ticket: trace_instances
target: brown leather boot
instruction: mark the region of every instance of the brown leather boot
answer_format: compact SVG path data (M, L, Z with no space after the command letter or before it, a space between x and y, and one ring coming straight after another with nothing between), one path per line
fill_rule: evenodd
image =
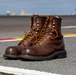
M21 51L24 47L28 46L32 46L32 44L36 43L39 36L42 28L44 25L46 18L47 17L42 17L37 15L33 15L33 17L31 17L31 25L30 29L31 27L30 31L23 39L18 45L19 46L11 46L6 48L5 53L3 56L9 58L19 58L20 53L21 55Z
M65 58L66 57L66 53L64 43L63 37L61 33L61 18L54 16L49 16L49 18L48 27L47 27L45 35L43 34L42 33L38 39L38 41L35 45L31 46L28 47L28 46L22 50L20 57L25 59L36 60L47 60L52 59L57 57L60 58Z

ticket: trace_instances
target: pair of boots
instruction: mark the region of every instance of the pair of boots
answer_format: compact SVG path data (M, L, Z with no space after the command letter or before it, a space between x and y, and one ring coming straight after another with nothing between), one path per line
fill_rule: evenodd
M50 15L51 16L45 17L37 15L33 15L31 18L31 24L30 31L20 42L17 46L11 46L6 48L5 53L3 56L7 58L21 58L33 60L47 60L52 59L57 57L58 58L65 58L66 56L66 51L65 49L63 37L61 33L61 21L62 19L58 17Z

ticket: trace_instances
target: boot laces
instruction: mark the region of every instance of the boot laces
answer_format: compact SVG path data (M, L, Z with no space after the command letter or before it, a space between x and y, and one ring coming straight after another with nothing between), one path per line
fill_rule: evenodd
M40 39L41 39L40 35L41 36L44 34L47 27L47 22L48 24L49 17L48 17L45 22L45 23L40 32L39 38L38 39L36 34L34 34L34 35L36 39L37 40L33 41L31 39L31 42L33 45L37 43L40 37Z
M45 37L46 39L46 36L44 35L46 31L47 26L48 24L49 18L48 16L43 27L40 33L40 35L38 39L37 38L36 42L33 42L33 44L38 43Z
M56 34L55 37L50 36L51 39L56 39L58 37L58 33L57 30L51 27L50 27L51 30L53 30L51 31L53 35L53 32L55 32ZM54 31L52 32L52 31Z
M48 37L44 34L41 34L37 41L39 41L37 43L39 44L46 38ZM51 39L56 39L58 37L58 33L55 29L51 28L54 32L55 30L56 36L55 37L49 36Z
M24 42L33 35L37 37L34 33L36 32L31 28L30 32L26 33L28 32L25 32L25 36L24 37L18 45L19 45Z
M34 36L35 40L34 41L30 40L31 43L36 43L37 41L37 34L36 36L35 32L33 28L31 28L29 33L25 32L25 35L21 42L17 45L19 45L24 42L29 38L32 36ZM36 19L37 19L37 18L36 17ZM37 27L37 24L36 25Z
M39 44L47 37L43 34L41 34L37 41L37 44Z
M37 42L39 45L46 38L47 38L46 33L49 33L49 32L47 32L47 30L43 28L44 31L45 32L45 34L42 34L41 32L40 37L39 37ZM49 36L51 39L56 39L58 37L58 33L57 30L52 27L50 25L49 30L53 30L51 31L52 33L54 32L56 33L55 37L53 37L51 35ZM46 26L46 24L45 25ZM52 31L54 31L52 32Z

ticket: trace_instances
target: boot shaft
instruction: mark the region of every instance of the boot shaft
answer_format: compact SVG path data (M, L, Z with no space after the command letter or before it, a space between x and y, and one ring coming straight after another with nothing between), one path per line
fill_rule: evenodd
M48 44L48 46L50 46L50 43L52 45L57 43L58 44L62 43L64 45L63 37L61 33L61 18L55 16L48 16L48 21L47 22L48 22L45 26L47 26L47 28L45 28L46 31L45 31L45 34L44 35L43 34L39 37L38 42L36 44L40 44L40 45L43 45L46 46L46 44ZM59 42L59 43L58 43ZM51 43L52 43L52 44Z
M35 16L34 14L33 20L32 31L33 29L33 34L32 37L34 38L29 41L33 44L32 45L36 43L38 38L39 38L42 30L44 26L45 22L47 18L42 16Z
M44 25L47 18L45 17L40 16L36 15L32 15L34 16L31 18L31 27L35 33L36 35L40 33Z
M25 46L29 46L33 43L36 42L40 34L41 30L44 25L46 18L47 17L42 17L37 15L33 15L31 18L31 22L30 31L23 39L18 45L20 45L24 47Z
M30 28L32 28L35 23L34 24L35 20L35 18L39 15L35 15L31 16L30 24Z
M49 25L52 25L50 26L58 31L56 32L61 32L61 20L63 20L59 17L55 16L49 16Z
M61 31L61 21L62 19L58 17L54 16L49 16L49 21L48 26L46 32L46 33L50 35L52 39L54 39L58 37L61 37L62 36Z

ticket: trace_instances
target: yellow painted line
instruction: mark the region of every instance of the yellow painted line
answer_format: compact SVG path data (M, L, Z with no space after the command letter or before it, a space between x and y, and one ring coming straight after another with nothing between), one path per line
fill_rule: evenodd
M22 37L17 37L14 39L18 40L22 40L24 38Z
M76 34L63 34L64 37L76 37ZM17 37L14 39L18 40L22 40L23 37Z
M72 33L74 34L63 34L64 37L76 37L76 34Z

